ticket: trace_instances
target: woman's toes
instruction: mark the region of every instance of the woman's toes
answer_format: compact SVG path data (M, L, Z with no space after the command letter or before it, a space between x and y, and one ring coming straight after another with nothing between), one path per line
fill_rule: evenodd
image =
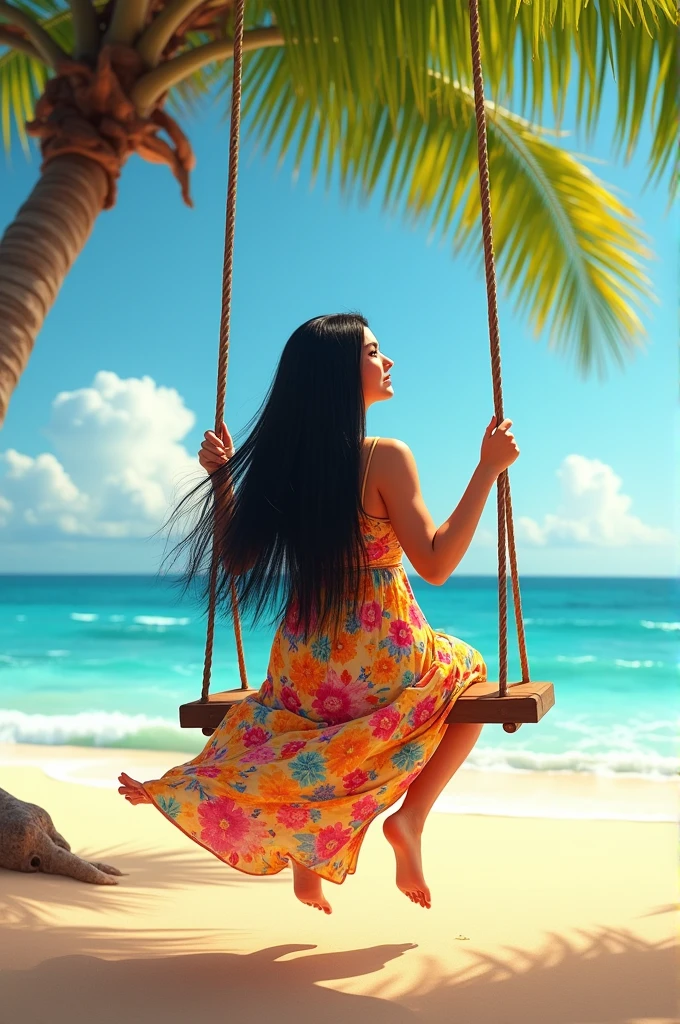
M415 890L406 890L405 893L412 902L425 908L428 908L432 905L429 897L426 893L419 889Z

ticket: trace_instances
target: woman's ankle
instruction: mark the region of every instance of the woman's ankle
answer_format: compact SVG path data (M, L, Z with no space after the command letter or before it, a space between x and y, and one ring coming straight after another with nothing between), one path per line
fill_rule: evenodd
M401 807L395 812L394 816L399 818L403 822L408 824L409 828L418 833L422 833L428 812L423 812L423 809L415 805L410 805L405 800Z

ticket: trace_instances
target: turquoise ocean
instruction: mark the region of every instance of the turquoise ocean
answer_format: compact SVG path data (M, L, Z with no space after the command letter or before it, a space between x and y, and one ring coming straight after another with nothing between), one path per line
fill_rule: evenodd
M140 576L0 576L0 742L198 752L206 741L199 731L179 729L177 706L200 695L205 638L205 612L169 578ZM539 724L523 726L516 734L505 734L500 726L486 726L466 765L485 772L563 772L667 780L678 773L680 606L677 579L565 578L522 578L522 599L532 679L554 682L557 703ZM453 577L441 588L410 577L416 598L432 627L462 638L484 654L492 680L498 676L497 580L493 577ZM217 620L212 689L224 689L240 685L231 621ZM265 678L273 630L263 625L253 630L244 619L243 628L250 686L258 687ZM510 682L520 680L514 623L510 633Z

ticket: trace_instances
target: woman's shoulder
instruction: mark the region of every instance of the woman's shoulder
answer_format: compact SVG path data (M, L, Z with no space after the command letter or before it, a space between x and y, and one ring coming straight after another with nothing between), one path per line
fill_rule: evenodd
M375 441L375 449L387 452L394 452L398 454L412 453L409 447L404 441L397 438L391 437L382 436L366 438L366 445L373 445Z
M414 456L408 444L399 438L388 437L380 439L374 450L373 461L375 468L373 479L387 509L392 504L406 500L408 495L419 492L419 474Z
M365 457L370 460L374 470L374 480L380 490L387 479L394 481L400 480L406 477L412 478L417 476L417 468L414 456L408 444L399 438L379 436L378 443L372 444L376 439L371 439Z
M386 468L397 470L414 464L414 456L408 444L402 440L394 437L384 437L380 436L375 444L373 452L374 459L377 459L379 464Z

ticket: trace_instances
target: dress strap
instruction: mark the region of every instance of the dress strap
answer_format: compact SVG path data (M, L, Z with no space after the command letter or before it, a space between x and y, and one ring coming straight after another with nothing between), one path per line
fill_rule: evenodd
M365 465L363 476L361 492L361 503L362 509L364 504L364 495L368 471L373 454L378 441L380 437L374 437Z

